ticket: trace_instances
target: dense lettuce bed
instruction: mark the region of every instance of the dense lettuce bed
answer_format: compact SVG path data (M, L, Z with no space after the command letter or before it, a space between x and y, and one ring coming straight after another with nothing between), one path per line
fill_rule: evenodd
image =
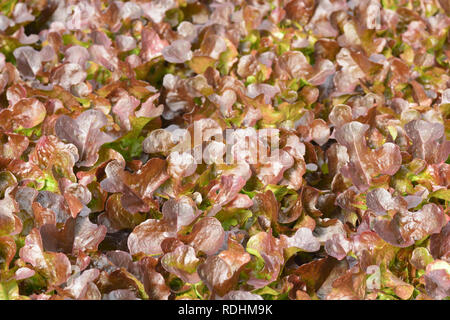
M148 1L2 0L0 10L0 299L446 299L450 296L449 139L450 86L449 5L448 0L323 0L223 1L168 0Z

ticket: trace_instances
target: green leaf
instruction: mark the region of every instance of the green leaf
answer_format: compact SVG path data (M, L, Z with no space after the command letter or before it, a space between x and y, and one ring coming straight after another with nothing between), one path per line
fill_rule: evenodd
M379 291L377 298L379 300L397 300L399 299L391 295L380 292Z
M133 275L127 271L123 270L124 274L130 279L134 282L140 295L142 299L144 299L148 300L149 298L149 297L146 292L143 284Z
M394 141L395 141L395 138L396 140L398 134L397 130L395 126L388 126L387 128Z
M105 144L104 147L113 149L121 153L124 158L128 161L135 157L139 156L142 152L142 142L146 138L140 135L143 129L153 118L141 117L130 117L130 120L132 128L129 132L120 138L110 143Z
M228 47L228 49L221 53L219 57L218 70L220 71L221 75L228 75L230 69L233 64L234 59L238 54L236 49L231 43L227 44ZM227 43L230 41L226 40Z
M20 134L28 137L29 138L33 136L36 138L37 138L41 137L42 133L42 126L43 125L39 124L37 126L30 128L24 128L21 126L18 128L14 130L14 133Z
M242 209L225 209L217 213L215 217L222 223L222 227L226 230L228 230L233 226L246 224L244 223L252 216L252 212L250 210Z
M91 44L91 43L90 39L89 42L83 42L77 39L75 35L73 34L67 33L69 34L65 34L62 36L64 45L66 45L73 44L82 46L86 48L89 48Z
M96 63L92 61L88 61L89 65L88 69L87 70L87 80L95 80L101 84L105 84L111 77L112 73L106 68L101 65ZM78 101L85 107L89 106L91 102L87 99L83 99L77 98L77 102Z
M13 12L15 6L18 1L19 0L11 0L9 1L2 1L2 3L0 5L0 11L3 15L8 16Z
M80 101L80 103L84 108L88 108L90 106L91 102L92 101L88 98L83 98L79 97L81 98L76 98L79 103Z
M258 270L261 270L264 265L264 260L258 251L255 249L247 247L246 250L249 253L255 256L262 261L262 265L261 269Z
M48 174L44 172L45 176L41 178L42 177L37 178L36 180L40 185L42 182L43 186L42 189L39 190L45 190L53 192L58 192L59 188L58 186L58 182L56 180L53 176Z
M10 281L6 281L0 282L0 300L14 300L19 298L19 289L16 281L14 280L8 280Z
M261 288L254 291L252 293L260 295L268 295L277 296L279 293L275 290L267 286L262 288Z
M450 190L448 189L440 189L430 194L429 197L430 198L432 197L440 199L447 201L450 201Z
M17 63L13 54L14 50L23 45L16 39L5 35L1 35L0 33L0 52L4 54L6 59L6 61L15 64Z
M279 202L283 199L285 195L289 194L291 195L295 195L297 194L295 190L291 189L286 186L282 185L276 185L270 184L265 187L264 191L271 190L274 194L278 202Z
M36 292L40 292L44 291L47 287L47 282L44 276L37 272L34 275L21 281L20 286L21 284L21 290L22 294L27 296L31 295Z

